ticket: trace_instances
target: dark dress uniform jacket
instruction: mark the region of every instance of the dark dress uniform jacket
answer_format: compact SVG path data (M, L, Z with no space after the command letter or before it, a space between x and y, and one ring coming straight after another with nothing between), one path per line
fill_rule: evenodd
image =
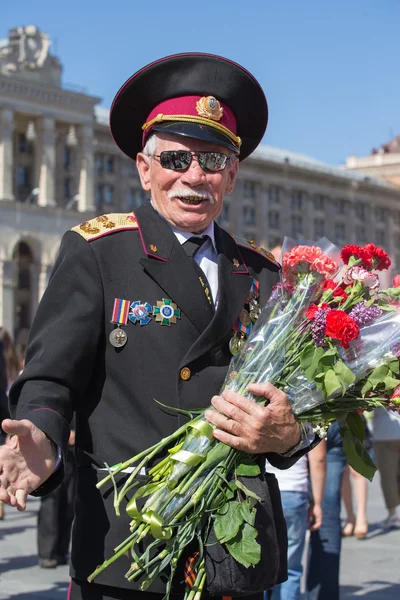
M261 307L265 302L277 277L278 267L261 254L237 245L230 235L215 224L219 274L219 303L217 311L209 322L206 296L194 268L167 222L147 203L136 212L137 227L124 230L105 216L98 218L97 228L106 234L89 240L73 231L65 233L53 272L33 323L24 371L12 388L11 403L13 418L28 418L61 447L66 448L72 414L76 411L76 439L78 479L72 553L72 576L84 580L113 550L129 533L129 518L123 511L120 519L114 515L112 486L107 485L99 491L94 485L106 475L104 464L112 465L125 460L171 434L185 418L161 409L154 400L185 410L208 406L213 395L219 392L231 358L228 343L233 334L232 328L245 303L254 278L259 281ZM109 334L116 327L110 322L115 298L147 302L153 307L164 298L172 300L182 312L176 323L169 326L162 325L153 318L146 326L129 322L125 330L128 336L127 345L117 349L110 344ZM94 581L118 587L135 587L123 577L129 566L129 558L122 557ZM62 467L34 493L40 496L54 488L62 476ZM286 468L295 462L297 457L286 459L272 453L268 458L272 464ZM81 226L82 231L95 232L94 220ZM189 380L182 379L181 370L185 367L191 370ZM150 589L162 593L165 585L160 582Z

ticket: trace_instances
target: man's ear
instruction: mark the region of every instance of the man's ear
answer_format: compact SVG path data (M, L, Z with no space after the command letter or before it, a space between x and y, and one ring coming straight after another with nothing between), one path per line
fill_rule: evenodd
M151 160L148 156L141 152L137 154L136 160L136 164L138 171L142 187L145 191L149 191L151 188L150 176L151 164Z
M236 158L235 158L229 168L227 185L225 193L229 195L230 194L232 193L235 186L238 171L239 163L238 159Z

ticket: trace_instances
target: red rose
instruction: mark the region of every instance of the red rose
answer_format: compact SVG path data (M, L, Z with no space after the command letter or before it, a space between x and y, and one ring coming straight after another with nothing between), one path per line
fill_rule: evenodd
M393 287L400 287L400 274L398 274L394 276L393 281Z
M391 264L391 261L387 253L381 248L369 242L363 249L370 257L371 264L374 269L380 270L384 270L389 268Z
M357 338L360 332L358 325L348 314L340 310L332 310L327 313L325 333L328 336L334 339L338 339L341 346L348 349L350 341Z

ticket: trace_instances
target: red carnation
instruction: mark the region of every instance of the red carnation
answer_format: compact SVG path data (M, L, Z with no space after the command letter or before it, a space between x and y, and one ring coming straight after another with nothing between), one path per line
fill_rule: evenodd
M400 274L398 274L394 276L393 281L393 287L400 287Z
M334 339L338 339L340 344L345 348L349 348L349 342L358 337L360 332L359 328L355 321L346 313L340 310L332 310L327 313L325 333L328 336Z
M332 280L328 279L323 282L322 286L321 286L324 291L330 290L334 290L332 296L335 298L340 297L345 301L348 297L348 295L344 288L345 287L341 284L339 285Z
M389 268L391 264L391 261L387 253L381 248L369 242L363 249L370 257L371 264L374 269L380 270L384 270Z
M351 257L353 257L357 260L363 260L364 256L363 248L357 245L352 244L354 245L346 245L341 251L341 258L344 264L349 264L349 261Z
M311 321L315 320L315 315L318 310L320 309L327 310L329 309L329 305L326 303L321 303L323 304L319 306L315 304L312 304L305 313L307 318Z

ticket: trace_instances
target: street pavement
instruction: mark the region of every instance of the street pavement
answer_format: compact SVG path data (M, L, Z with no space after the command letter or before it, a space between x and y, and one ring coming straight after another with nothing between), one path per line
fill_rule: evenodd
M352 598L359 598L367 600L400 600L400 530L384 532L378 523L386 516L379 484L379 475L369 487L368 517L370 524L370 530L366 540L359 540L352 538L344 538L341 559L341 600ZM6 507L5 521L0 521L0 600L66 600L69 579L67 566L60 566L55 569L40 569L37 564L36 537L36 517L39 503L37 499L30 498L27 509L23 514Z

